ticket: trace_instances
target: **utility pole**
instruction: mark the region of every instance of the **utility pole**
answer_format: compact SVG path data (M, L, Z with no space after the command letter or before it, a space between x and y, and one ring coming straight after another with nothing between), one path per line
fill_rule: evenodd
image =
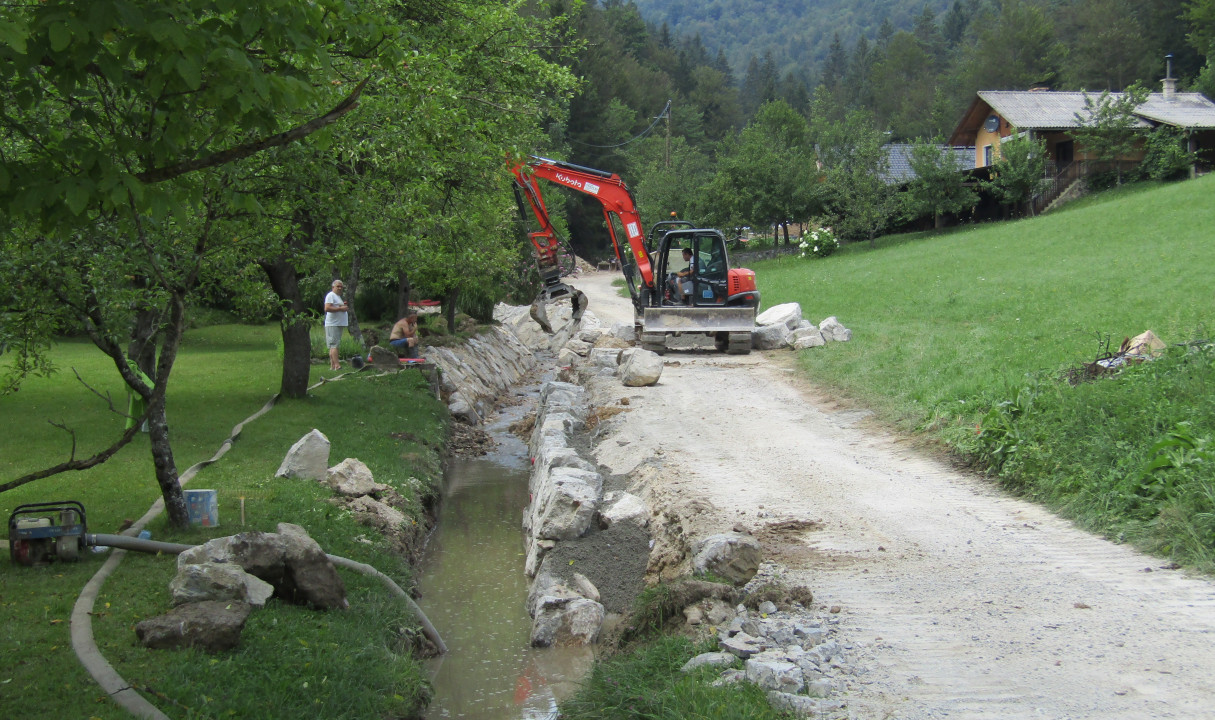
M669 99L664 111L666 122L666 135L665 158L665 169L670 170L670 148L671 136L670 132L671 112L671 102Z

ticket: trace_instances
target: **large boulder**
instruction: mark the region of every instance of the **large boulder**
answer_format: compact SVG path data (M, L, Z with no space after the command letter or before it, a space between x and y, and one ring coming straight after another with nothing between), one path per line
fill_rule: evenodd
M211 653L226 651L239 645L241 632L252 609L249 604L233 600L229 601L206 601L181 605L164 615L144 620L136 624L135 629L139 642L146 647L153 649L172 649L192 647Z
M635 387L650 386L656 384L661 376L663 368L663 361L660 355L650 351L638 349L631 353L626 360L622 358L622 362L619 371L622 384L628 387Z
M777 305L762 312L756 317L755 324L760 327L776 324L781 324L791 331L797 329L802 319L802 311L799 303L794 302Z
M257 577L246 572L238 565L230 563L205 562L181 567L169 586L172 602L174 606L205 601L237 601L247 603L254 607L262 607L274 592L273 586Z
M807 328L801 328L791 333L789 343L794 350L799 350L814 347L822 346L826 344L826 340L821 331L817 328L811 326Z
M274 586L274 596L296 604L304 604L321 609L344 609L349 606L343 582L321 547L301 527L280 522L277 533L249 532L215 539L185 551L178 556L178 567L208 562L235 563L249 573Z
M609 334L627 343L634 343L637 339L636 332L634 323L617 322L612 325Z
M841 324L834 315L825 319L819 324L819 328L824 338L828 341L845 342L851 340L852 331Z
M276 473L276 477L309 479L324 482L329 464L330 443L325 435L314 428L291 447Z
M799 693L806 687L802 669L795 664L790 662L752 658L745 661L744 669L748 681L764 689L795 694Z
M605 615L604 605L581 597L571 598L546 596L541 599L533 624L531 643L534 647L553 647L589 645L597 640Z
M353 458L346 458L340 463L327 470L326 483L339 494L348 497L358 497L384 491L390 488L385 485L376 483L370 470L363 462Z
M630 522L644 528L649 522L649 513L644 501L637 495L621 491L613 491L604 495L599 513L600 517L599 526L604 529L621 522Z
M737 584L743 584L750 580L757 572L762 558L762 548L752 536L743 533L731 532L713 535L694 542L692 548L692 564L694 573L698 574L711 573Z
M752 334L752 345L755 350L771 350L783 347L789 342L790 331L786 325L780 322L756 327Z
M369 352L369 358L372 366L378 370L395 372L400 370L401 366L399 358L395 351L391 349L379 346L373 346Z
M570 540L582 536L589 529L594 516L602 485L602 478L599 474L571 467L559 467L552 470L547 481L538 487L531 512L530 528L534 537L557 540Z

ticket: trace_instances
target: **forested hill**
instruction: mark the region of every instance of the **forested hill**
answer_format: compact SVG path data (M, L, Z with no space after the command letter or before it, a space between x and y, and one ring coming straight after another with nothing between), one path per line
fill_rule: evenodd
M795 67L818 68L827 55L834 36L838 34L845 45L851 46L860 37L875 38L886 21L896 30L910 30L926 7L939 16L949 10L950 0L633 0L646 21L657 26L666 23L671 33L687 37L698 35L712 54L721 49L737 73L745 69L751 57L761 58L769 51L782 75Z

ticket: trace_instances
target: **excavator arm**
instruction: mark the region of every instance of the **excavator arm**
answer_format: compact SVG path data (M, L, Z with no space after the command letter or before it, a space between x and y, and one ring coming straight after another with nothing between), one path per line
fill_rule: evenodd
M542 179L573 189L596 198L603 207L604 217L616 256L625 275L634 304L638 305L642 288L635 287L634 274L628 269L635 265L642 286L652 292L654 288L653 268L646 248L643 227L631 193L619 175L559 161L532 156L528 161L512 166L516 195L522 214L527 215L522 205L527 204L540 227L538 231L529 233L543 285L541 292L532 306L532 316L548 333L553 332L547 320L546 304L569 296L574 306L574 319L580 318L586 306L585 295L561 281L560 253L562 244L550 220L538 181ZM613 215L624 232L625 238L618 237Z

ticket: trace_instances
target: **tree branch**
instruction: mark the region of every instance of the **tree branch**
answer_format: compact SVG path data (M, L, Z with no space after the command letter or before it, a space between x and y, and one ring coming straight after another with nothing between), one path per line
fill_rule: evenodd
M72 432L73 443L72 452L69 460L63 463L28 474L6 483L0 485L0 493L14 489L30 482L52 476L62 472L74 470L83 470L93 467L106 461L132 440L139 431L140 427L149 414L146 409L144 413L114 444L88 458L81 460L74 460L75 444L75 436ZM54 423L50 423L56 427L67 430L64 426Z
M358 101L369 78L364 78L353 91L328 113L280 134L215 153L208 156L176 165L148 170L135 176L144 183L155 183L173 179L188 173L237 161L271 148L283 146L307 136L335 122L358 105Z

